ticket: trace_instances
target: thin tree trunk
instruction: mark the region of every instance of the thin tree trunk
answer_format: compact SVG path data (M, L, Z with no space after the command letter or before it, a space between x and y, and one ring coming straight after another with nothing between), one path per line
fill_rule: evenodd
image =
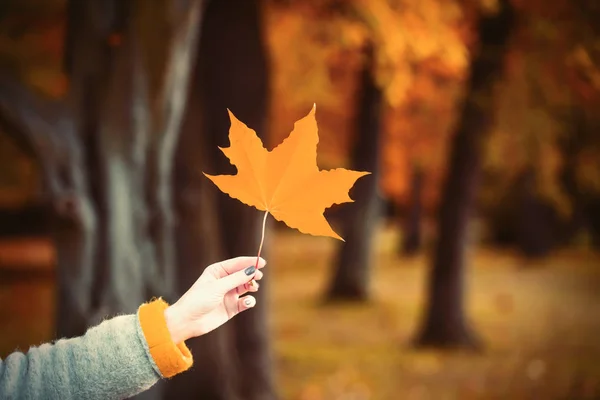
M417 165L413 165L411 180L411 195L408 214L405 218L405 226L402 238L402 242L400 247L402 255L409 256L415 255L421 248L422 242L422 196L424 176L423 169Z
M513 22L513 12L507 0L500 2L498 12L494 15L483 17L479 25L480 49L471 62L471 71L467 94L455 135L452 143L447 176L442 193L442 200L438 225L438 236L432 266L428 280L428 301L421 329L416 338L416 345L421 346L450 347L471 347L479 345L478 340L466 321L464 306L464 277L465 273L464 248L466 244L469 215L472 210L480 164L480 159L483 142L492 126L494 109L494 85L500 80L504 59Z
M343 231L344 242L340 247L334 270L326 294L326 300L366 300L369 296L372 244L380 214L381 204L378 194L379 172L379 153L381 122L382 92L376 85L372 73L372 51L368 49L368 61L364 67L361 77L361 84L362 92L359 96L357 107L357 134L351 161L351 169L373 172L371 177L359 180L351 191L351 195L355 200L356 204L349 212Z

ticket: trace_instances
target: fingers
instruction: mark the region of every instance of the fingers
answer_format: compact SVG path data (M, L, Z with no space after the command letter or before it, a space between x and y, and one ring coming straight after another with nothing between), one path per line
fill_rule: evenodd
M257 257L253 256L243 256L234 258L215 263L207 267L205 271L209 273L218 279L223 278L229 275L233 274L246 268L250 266L255 266ZM258 268L262 268L266 265L266 261L261 257L259 257Z
M254 264L245 269L226 276L217 280L216 284L218 291L224 295L228 292L237 288L238 287L248 283L253 279L255 279L259 271L255 271Z
M257 281L258 280L263 279L261 278L265 275L264 274L263 272L259 270L259 271L256 272L253 279Z
M262 271L257 271L254 277L251 281L239 286L235 289L235 294L239 295L240 296L248 292L257 292L260 285L259 285L257 281L259 281L264 275Z
M256 300L253 296L249 295L238 299L238 308L237 313L242 312L255 306L256 304Z
M251 282L243 284L243 285L237 287L236 289L236 293L239 297L249 292L257 292L260 286L257 282L252 283L252 280Z

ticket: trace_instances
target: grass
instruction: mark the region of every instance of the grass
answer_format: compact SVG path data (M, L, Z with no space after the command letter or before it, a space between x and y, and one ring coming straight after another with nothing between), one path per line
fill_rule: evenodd
M561 250L542 262L528 262L509 252L480 248L471 251L468 268L467 296L468 314L474 328L485 341L485 352L478 354L415 351L408 345L417 329L425 296L424 290L428 258L422 255L407 260L395 256L396 232L383 229L378 236L371 286L373 299L365 304L322 306L320 302L337 241L301 235L288 231L272 236L267 248L268 266L265 271L271 279L269 302L277 376L282 400L511 399L600 399L600 256L583 250ZM18 347L22 349L52 338L53 285L49 282L28 282L0 284L0 299L4 307L0 310L0 358Z

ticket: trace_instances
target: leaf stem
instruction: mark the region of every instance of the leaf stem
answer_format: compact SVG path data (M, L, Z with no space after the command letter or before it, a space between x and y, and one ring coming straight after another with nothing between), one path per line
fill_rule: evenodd
M256 268L258 269L258 265L264 241L266 224L267 217L269 213L268 209L264 215L262 225L262 233L261 240L257 256L255 267Z

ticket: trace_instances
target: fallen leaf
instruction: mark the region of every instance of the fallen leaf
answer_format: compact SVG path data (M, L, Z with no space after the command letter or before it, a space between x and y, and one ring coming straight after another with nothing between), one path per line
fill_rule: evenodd
M318 170L317 162L318 130L315 115L316 105L309 114L295 123L293 131L282 143L271 151L267 150L254 131L241 122L228 110L231 122L229 135L230 147L220 149L237 169L237 175L209 175L204 173L220 190L243 203L269 213L276 219L303 233L318 236L327 236L343 240L330 226L323 214L324 210L334 205L353 201L349 196L348 192L358 178L371 173L347 170L342 168L325 171Z

